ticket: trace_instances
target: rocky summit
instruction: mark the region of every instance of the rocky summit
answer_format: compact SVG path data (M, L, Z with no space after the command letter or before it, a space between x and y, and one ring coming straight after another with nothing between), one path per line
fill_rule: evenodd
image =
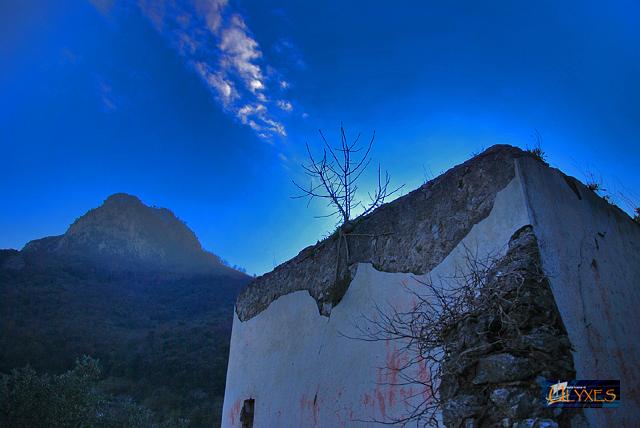
M64 235L41 238L27 243L21 253L24 257L41 262L45 261L60 260L87 263L111 270L147 270L175 272L230 273L236 272L224 265L219 257L203 249L195 234L187 226L168 209L147 206L135 196L122 193L118 193L108 197L100 207L92 209L72 223Z

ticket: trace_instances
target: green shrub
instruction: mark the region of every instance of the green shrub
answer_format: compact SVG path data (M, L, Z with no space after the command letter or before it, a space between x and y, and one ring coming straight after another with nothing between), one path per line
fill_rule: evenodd
M534 136L535 143L534 147L530 147L526 149L526 152L533 156L536 159L546 165L548 165L546 152L541 148L542 138L539 132L535 129L533 138Z
M130 397L114 397L100 391L96 385L102 374L98 360L84 356L76 360L75 366L70 370L60 375L38 374L29 366L19 369L15 369L8 375L0 376L0 426L16 428L65 427L89 427L106 428L125 427L140 428L153 426L153 413L148 409L136 403Z

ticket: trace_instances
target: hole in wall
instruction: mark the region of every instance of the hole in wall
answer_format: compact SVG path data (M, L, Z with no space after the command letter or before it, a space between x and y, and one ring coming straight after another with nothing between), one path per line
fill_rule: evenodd
M240 420L242 428L253 428L254 415L255 401L254 399L246 399L243 404L240 416Z

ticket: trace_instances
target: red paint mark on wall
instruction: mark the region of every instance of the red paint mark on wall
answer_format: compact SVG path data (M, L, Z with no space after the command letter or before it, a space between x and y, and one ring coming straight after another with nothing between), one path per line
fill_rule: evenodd
M336 419L338 422L340 427L346 427L347 420L346 422L345 418L342 415L342 409L339 409L335 411Z
M388 341L387 344L387 356L386 365L387 363L386 384L388 385L387 398L390 406L395 406L396 400L396 391L398 383L398 376L402 367L402 354L395 348L395 344L391 350Z
M411 387L407 388L403 387L401 387L399 393L405 405L409 405L410 404L410 400L413 396L413 388Z
M305 394L303 394L300 398L299 403L300 409L300 413L303 414L306 406L307 399Z
M378 404L380 413L383 418L386 418L386 407L384 394L377 388L376 391L377 402Z
M374 399L368 393L364 393L362 400L362 403L365 408L368 407L373 407L374 403Z
M302 395L299 401L300 410L302 421L304 426L309 426L310 422L314 427L318 427L320 406L324 400L318 397L319 385L316 387L316 391L313 397L310 397L305 394Z
M229 412L229 420L232 427L237 425L236 424L236 417L240 418L239 417L240 411L242 404L241 400L239 399L234 402Z

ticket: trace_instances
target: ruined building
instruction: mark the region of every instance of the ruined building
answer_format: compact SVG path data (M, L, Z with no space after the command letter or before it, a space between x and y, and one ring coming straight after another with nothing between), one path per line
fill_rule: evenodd
M234 319L223 414L222 427L314 427L375 426L375 422L399 421L435 398L429 387L433 366L419 360L411 381L401 373L411 360L401 340L361 340L387 310L410 312L427 284L445 287L473 267L470 260L492 260L477 298L481 309L459 319L444 332L444 351L438 365L443 369L435 395L441 404L434 413L434 421L447 426L555 427L560 426L619 427L637 426L640 416L640 225L578 181L552 168L531 154L509 146L495 146L354 223L353 229L343 237L338 233L300 252L297 256L254 281L238 298ZM621 383L621 406L613 409L551 409L543 403L543 382L572 379L619 379Z

